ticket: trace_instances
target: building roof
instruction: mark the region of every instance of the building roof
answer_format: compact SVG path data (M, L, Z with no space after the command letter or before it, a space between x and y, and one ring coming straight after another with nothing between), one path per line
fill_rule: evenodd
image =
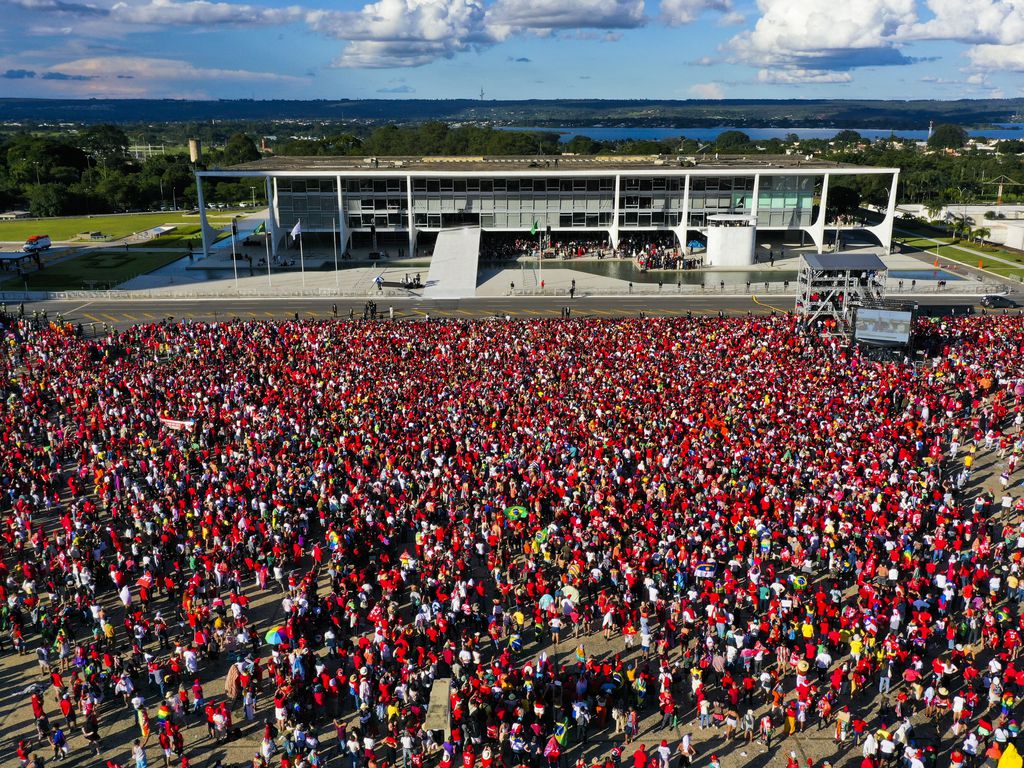
M828 271L848 271L852 272L869 271L883 271L887 269L883 261L875 254L856 252L838 252L840 253L804 254L803 258L811 268Z
M741 169L746 170L790 169L827 169L854 168L871 173L880 170L808 158L800 155L759 155L700 156L617 155L507 156L429 156L383 157L270 156L251 162L200 173L225 176L229 172L373 172L398 171L494 172L507 171L548 173L580 170L599 171L692 169L697 170Z

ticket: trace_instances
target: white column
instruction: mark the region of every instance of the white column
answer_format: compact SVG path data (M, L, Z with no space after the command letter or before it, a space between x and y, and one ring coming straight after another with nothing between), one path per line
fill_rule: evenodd
M754 177L753 194L753 198L751 203L750 214L752 216L756 219L758 212L759 184L760 175L756 173Z
M338 214L338 244L339 250L343 253L346 251L348 243L348 228L344 197L342 189L343 180L340 174L336 176L336 183Z
M277 179L275 176L272 183L273 191L272 198L270 204L270 216L275 224L275 233L280 225L279 206L279 199ZM278 239L275 234L272 245L272 255L276 258L278 249Z
M899 176L899 170L895 170L893 173L889 196L885 215L881 223L867 229L875 234L887 254L891 252L894 223L897 200L897 192Z
M197 198L197 202L199 210L201 235L203 258L209 258L210 254L209 249L209 234L205 203L202 184L202 178L197 172L196 176Z
M277 244L279 236L279 229L274 212L276 204L276 184L269 176L265 178L266 197L268 202L267 225L266 225L268 241L271 245L271 257L276 256L277 250Z
M614 196L612 216L612 223L609 232L610 243L612 248L617 248L619 239L619 214L620 174L616 174L614 178Z
M679 226L683 234L681 240L683 253L686 254L688 236L689 198L690 180L691 176L688 172L684 177L683 192L683 197L682 218Z
M825 222L825 217L827 205L827 198L830 176L826 173L823 177L823 182L822 191L819 204L819 212L817 220L807 231L811 236L818 253L822 253L824 248Z
M413 201L413 187L411 174L406 176L407 191L408 236L409 245L407 256L411 257L415 255L416 233L414 220Z

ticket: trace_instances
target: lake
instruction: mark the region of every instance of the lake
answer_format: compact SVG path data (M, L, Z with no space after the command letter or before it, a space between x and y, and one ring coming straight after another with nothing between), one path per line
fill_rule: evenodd
M561 133L561 142L567 142L579 134L599 141L636 140L661 140L680 137L701 141L714 141L722 132L734 130L741 131L754 140L783 139L791 133L802 139L830 139L844 128L749 128L735 127L683 128L611 127L545 127L511 126L499 128L508 131L536 131ZM978 137L982 136L1003 139L1024 139L1024 122L999 124L999 129L967 129L969 135ZM894 135L917 140L927 140L928 130L894 130L853 128L865 138L873 141Z

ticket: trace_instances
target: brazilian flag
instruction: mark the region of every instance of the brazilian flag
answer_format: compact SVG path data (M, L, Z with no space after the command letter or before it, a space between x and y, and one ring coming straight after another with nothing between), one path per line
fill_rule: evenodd
M531 235L536 235L536 234L538 230L538 221L534 219L530 232Z
M568 720L563 718L563 720L555 723L554 730L554 735L556 740L560 746L565 746L567 740L569 727Z

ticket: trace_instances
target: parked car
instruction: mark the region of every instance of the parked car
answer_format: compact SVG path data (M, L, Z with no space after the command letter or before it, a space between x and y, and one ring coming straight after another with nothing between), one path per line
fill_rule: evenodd
M981 305L985 307L996 308L1015 308L1021 306L1018 302L1010 298L1006 295L1000 294L989 294L982 297L980 301Z

